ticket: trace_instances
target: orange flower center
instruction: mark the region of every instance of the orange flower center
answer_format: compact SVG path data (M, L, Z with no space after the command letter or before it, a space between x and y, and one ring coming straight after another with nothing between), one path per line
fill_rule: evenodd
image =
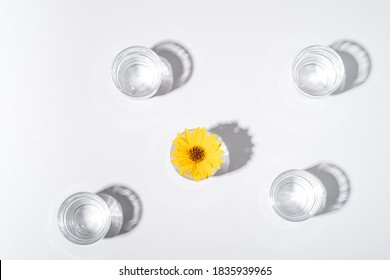
M188 151L189 157L193 162L198 163L204 160L206 156L206 152L205 149L199 146L194 146Z

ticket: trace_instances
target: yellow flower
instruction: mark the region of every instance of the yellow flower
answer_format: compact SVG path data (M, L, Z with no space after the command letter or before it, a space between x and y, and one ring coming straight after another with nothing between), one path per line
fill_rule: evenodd
M208 135L205 128L197 128L192 131L185 129L185 133L178 133L177 138L173 141L174 145L174 148L171 154L173 160L171 161L179 170L180 175L185 175L186 174L197 182L202 179L205 179L214 174L220 168L223 161L221 155L225 152L220 149L222 142L217 142L217 134Z

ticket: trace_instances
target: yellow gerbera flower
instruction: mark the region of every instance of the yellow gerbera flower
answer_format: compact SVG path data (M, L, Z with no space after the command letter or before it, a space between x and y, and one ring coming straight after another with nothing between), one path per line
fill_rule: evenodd
M197 128L192 131L185 129L185 133L178 133L177 138L173 141L174 147L171 154L172 158L172 162L179 170L180 175L187 175L197 181L208 178L208 177L213 175L217 170L221 168L221 164L224 162L221 156L224 152L221 148L222 142L217 141L218 136L214 134L209 135L205 128Z

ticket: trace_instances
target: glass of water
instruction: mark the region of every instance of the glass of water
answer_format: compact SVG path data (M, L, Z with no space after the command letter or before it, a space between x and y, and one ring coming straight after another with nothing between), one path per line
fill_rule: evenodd
M169 64L158 56L155 52L148 48L140 46L134 46L123 50L116 57L112 65L112 77L115 85L121 92L134 99L146 99L151 97L156 94L163 82L164 73L168 72L168 80L169 80L171 69Z
M304 221L316 215L325 207L326 197L326 191L324 186L320 179L305 170L288 170L277 177L272 184L270 192L270 203L278 215L287 220L292 221Z
M74 243L82 245L92 244L104 238L109 230L111 223L110 209L104 200L96 194L84 192L80 192L68 197L62 204L58 213L58 221L60 229L65 238Z
M123 218L122 209L115 199L105 194L100 195L86 192L80 192L70 196L61 204L58 214L58 219L59 227L64 237L73 243L81 245L86 245L94 243L102 239L108 235L117 234L122 226Z
M320 97L329 96L341 87L345 79L345 72L343 60L337 52L330 47L318 45L314 45L304 49L298 54L294 60L292 68L292 77L295 85L299 91L307 96L314 97Z

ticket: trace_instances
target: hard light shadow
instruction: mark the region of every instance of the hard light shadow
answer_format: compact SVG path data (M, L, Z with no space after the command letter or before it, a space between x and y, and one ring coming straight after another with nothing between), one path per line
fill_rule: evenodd
M193 61L192 56L188 49L181 44L175 41L166 40L158 43L151 48L156 54L163 58L168 68L163 71L165 77L162 85L158 91L155 96L160 96L165 95L181 87L186 84L191 77L193 72ZM172 70L170 72L169 66Z
M310 167L305 170L317 177L322 183L326 190L326 201L323 210L316 215L320 215L332 212L341 209L345 204L348 200L350 196L350 182L348 177L344 171L339 167L332 163L326 162L320 162L311 167Z
M116 218L112 219L112 224L110 230L104 238L109 238L124 234L129 232L135 228L139 223L141 219L142 215L142 205L141 201L139 197L134 191L127 187L120 185L110 185L98 193L96 193L100 196L105 197L109 197L109 200L105 199L110 209L116 208L115 204L119 204L119 208L122 212L123 216L123 221L120 225L118 220L116 223Z
M227 148L229 156L229 163L228 167L224 170L221 169L216 172L215 176L221 175L235 171L244 167L252 157L254 144L252 142L252 136L248 134L248 129L241 128L237 122L233 122L229 123L221 123L208 130L212 133L214 133L221 137Z
M343 83L336 92L331 95L336 95L344 93L364 83L369 78L371 71L372 65L372 61L370 56L367 50L360 44L354 41L348 40L338 40L329 46L336 51L340 56L344 64L345 72L345 79Z

